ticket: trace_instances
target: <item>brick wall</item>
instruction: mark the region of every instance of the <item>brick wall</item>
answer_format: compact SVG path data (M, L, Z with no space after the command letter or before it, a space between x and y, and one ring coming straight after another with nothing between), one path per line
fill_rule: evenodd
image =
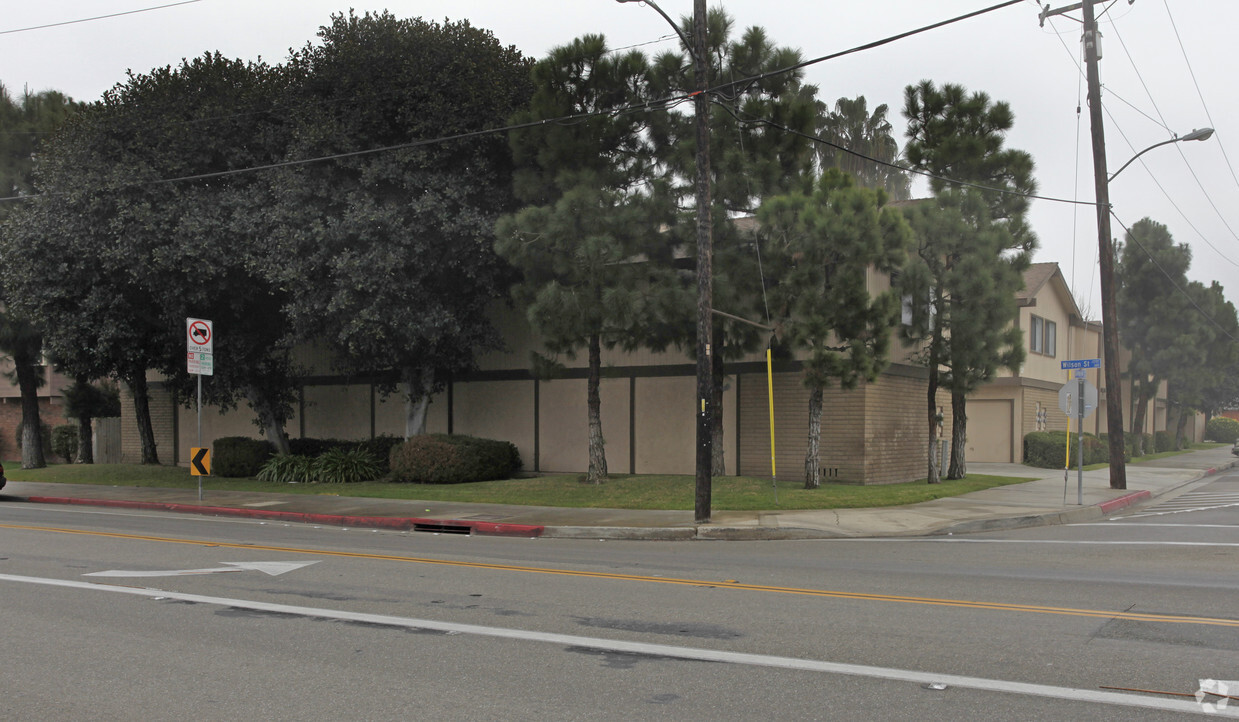
M922 373L901 367L883 375L878 381L849 391L833 388L824 391L819 460L823 481L866 484L907 482L924 477L927 466L926 381ZM800 372L774 374L775 400L776 462L779 479L803 479L808 430L808 390L804 388ZM749 374L740 379L740 474L767 477L770 472L770 432L767 381L765 375ZM944 431L949 434L951 419L949 395L939 392L939 402L945 414Z
M155 437L157 455L162 465L174 465L178 462L175 442L176 426L176 409L171 392L161 388L152 386L148 391L148 399L151 419ZM137 425L132 392L127 385L121 383L121 463L138 464L142 462L142 449Z
M928 470L927 445L928 438L926 398L928 380L917 375L888 373L879 378L875 383L864 387L866 418L864 446L865 462L864 483L871 484L906 482L924 478ZM941 436L949 438L952 422L950 394L939 389L937 399L944 415Z
M0 398L0 458L7 460L18 460L21 456L16 441L17 430L22 418L21 398L9 398ZM39 401L40 413L40 420L45 426L52 427L67 423L63 416L63 405L60 398L41 397Z

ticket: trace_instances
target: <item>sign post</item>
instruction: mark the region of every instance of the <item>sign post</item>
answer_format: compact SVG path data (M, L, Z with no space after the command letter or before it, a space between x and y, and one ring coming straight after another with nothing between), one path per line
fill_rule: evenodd
M1084 376L1088 368L1100 368L1100 359L1082 359L1061 361L1061 369L1074 371L1074 380L1066 383L1060 388L1059 397L1060 408L1068 417L1077 419L1077 462L1078 466L1077 503L1083 506L1082 487L1082 477L1084 464L1082 447L1083 419L1091 414L1097 407L1098 395L1096 387L1089 383Z
M213 375L213 323L208 320L187 318L187 372L197 375L197 402L198 448L193 449L194 459L191 465L191 472L198 476L198 498L200 502L203 497L200 464L202 441L202 375ZM209 460L206 466L206 474L209 474Z

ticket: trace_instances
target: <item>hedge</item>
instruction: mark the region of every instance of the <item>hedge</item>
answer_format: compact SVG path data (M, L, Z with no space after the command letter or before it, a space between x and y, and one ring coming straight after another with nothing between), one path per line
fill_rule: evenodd
M1060 469L1065 467L1067 438L1065 431L1030 432L1024 438L1024 464L1035 467ZM1108 447L1102 438L1085 433L1082 440L1085 465L1107 462L1109 457ZM1077 441L1077 435L1073 433L1070 438L1071 450L1071 463L1073 467L1078 464L1079 445Z
M1226 417L1214 417L1206 424L1205 437L1208 440L1234 444L1239 438L1239 421Z
M64 459L66 463L71 463L76 459L78 450L80 433L78 425L74 424L65 424L52 427L51 446L53 453Z
M224 477L249 477L256 476L270 457L274 454L274 449L268 441L235 436L218 438L214 442L212 452L212 475Z
M521 466L519 453L514 445L509 442L457 435L432 434L416 436L392 448L390 454L391 480L397 482L405 482L439 484L461 483L511 478Z

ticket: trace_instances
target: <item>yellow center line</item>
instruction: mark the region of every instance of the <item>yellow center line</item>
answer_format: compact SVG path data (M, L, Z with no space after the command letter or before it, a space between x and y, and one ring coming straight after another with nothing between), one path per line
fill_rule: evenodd
M394 555L314 549L230 542L215 542L167 537L0 523L0 528L68 534L140 541L361 559L499 571L546 574L571 577L665 584L863 601L875 601L1000 611L1074 616L1135 621L1190 624L1239 628L1239 619L1151 614L1106 610L976 601L968 600L850 592L767 585L744 584L736 582L620 574L616 573L583 571Z

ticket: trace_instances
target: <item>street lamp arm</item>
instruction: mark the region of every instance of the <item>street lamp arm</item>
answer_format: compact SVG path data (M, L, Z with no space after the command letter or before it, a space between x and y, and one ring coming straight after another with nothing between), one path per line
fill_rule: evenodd
M1192 132L1183 136L1170 139L1152 145L1142 150L1130 159L1107 179L1107 183L1112 182L1114 178L1133 162L1145 153L1155 148L1165 145L1177 142L1193 140L1207 140L1214 132L1212 128L1203 128Z
M670 16L666 13L652 0L616 0L616 2L623 4L632 2L643 3L654 9L657 13L661 15L677 34L687 49L690 55L694 60L698 60L694 44L683 32Z

